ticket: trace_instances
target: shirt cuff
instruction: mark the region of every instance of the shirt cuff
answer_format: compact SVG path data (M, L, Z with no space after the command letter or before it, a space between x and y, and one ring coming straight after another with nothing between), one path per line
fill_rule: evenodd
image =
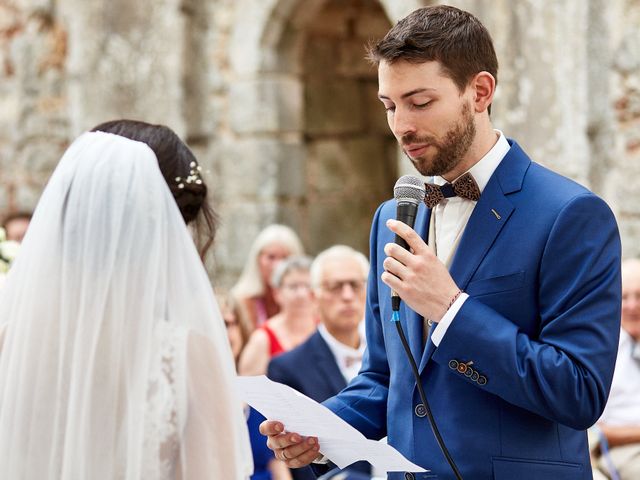
M319 459L315 460L312 461L313 464L325 464L329 463L329 458L323 455L323 457Z
M466 300L470 296L463 291L438 323L431 335L431 340L437 348L438 347L451 323Z

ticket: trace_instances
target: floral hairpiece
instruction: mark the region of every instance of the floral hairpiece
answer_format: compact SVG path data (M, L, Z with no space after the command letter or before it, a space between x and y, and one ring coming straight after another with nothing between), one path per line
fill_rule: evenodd
M6 273L9 269L18 252L20 246L18 242L12 241L6 239L6 234L4 229L0 227L0 274Z
M184 189L185 183L190 184L194 183L200 185L203 183L200 174L202 170L201 166L197 165L196 162L190 162L190 171L189 176L183 179L182 177L176 177L175 180L179 189Z

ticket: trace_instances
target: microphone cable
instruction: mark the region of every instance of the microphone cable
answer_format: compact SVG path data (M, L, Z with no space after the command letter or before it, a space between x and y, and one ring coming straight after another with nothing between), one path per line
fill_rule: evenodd
M434 419L421 382L418 369L403 331L399 315L401 299L393 289L391 293L392 315L391 320L395 322L402 343L407 357L410 363L423 406L424 406L429 423L435 438L440 448L451 468L457 480L462 480L460 473L441 436ZM397 203L396 214L396 219L413 228L418 210L418 205L422 204L425 198L426 190L424 182L419 178L412 175L404 175L398 179L394 187L394 197ZM409 251L409 246L403 238L396 234L394 242Z
M412 369L413 374L415 378L421 401L425 409L427 418L437 443L450 466L457 480L462 480L462 477L455 463L444 442L437 426L421 382L417 366L412 354L400 322L399 313L399 301L393 302L393 309L392 320L395 324L402 344Z

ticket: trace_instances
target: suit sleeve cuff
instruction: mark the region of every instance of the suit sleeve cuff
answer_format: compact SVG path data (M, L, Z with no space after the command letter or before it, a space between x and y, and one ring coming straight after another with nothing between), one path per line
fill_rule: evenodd
M453 320L464 303L469 296L469 295L463 292L459 296L440 321L435 328L431 336L431 340L437 348L440 344Z

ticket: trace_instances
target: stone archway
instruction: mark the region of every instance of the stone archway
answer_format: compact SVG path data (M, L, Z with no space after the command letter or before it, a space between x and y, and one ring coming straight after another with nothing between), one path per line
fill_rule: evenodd
M223 206L225 215L245 218L243 230L222 232L221 245L234 245L221 254L232 268L242 263L241 256L255 235L265 225L275 221L291 225L300 233L309 252L314 254L333 243L346 243L367 252L368 232L372 214L380 201L391 196L397 170L397 152L376 97L376 72L365 63L363 46L366 41L383 35L395 20L419 6L422 2L306 0L245 0L238 3L230 45L229 64L232 76L228 99L228 128L223 128L219 140L225 197L235 199Z
M387 125L383 108L377 98L377 72L365 59L364 45L368 40L383 37L391 25L379 3L359 0L328 0L304 31L304 46L300 53L301 57L304 103L303 133L306 150L306 204L302 204L300 216L308 245L312 251L318 251L336 243L346 243L367 253L370 222L377 206L390 196L397 176L396 143Z

